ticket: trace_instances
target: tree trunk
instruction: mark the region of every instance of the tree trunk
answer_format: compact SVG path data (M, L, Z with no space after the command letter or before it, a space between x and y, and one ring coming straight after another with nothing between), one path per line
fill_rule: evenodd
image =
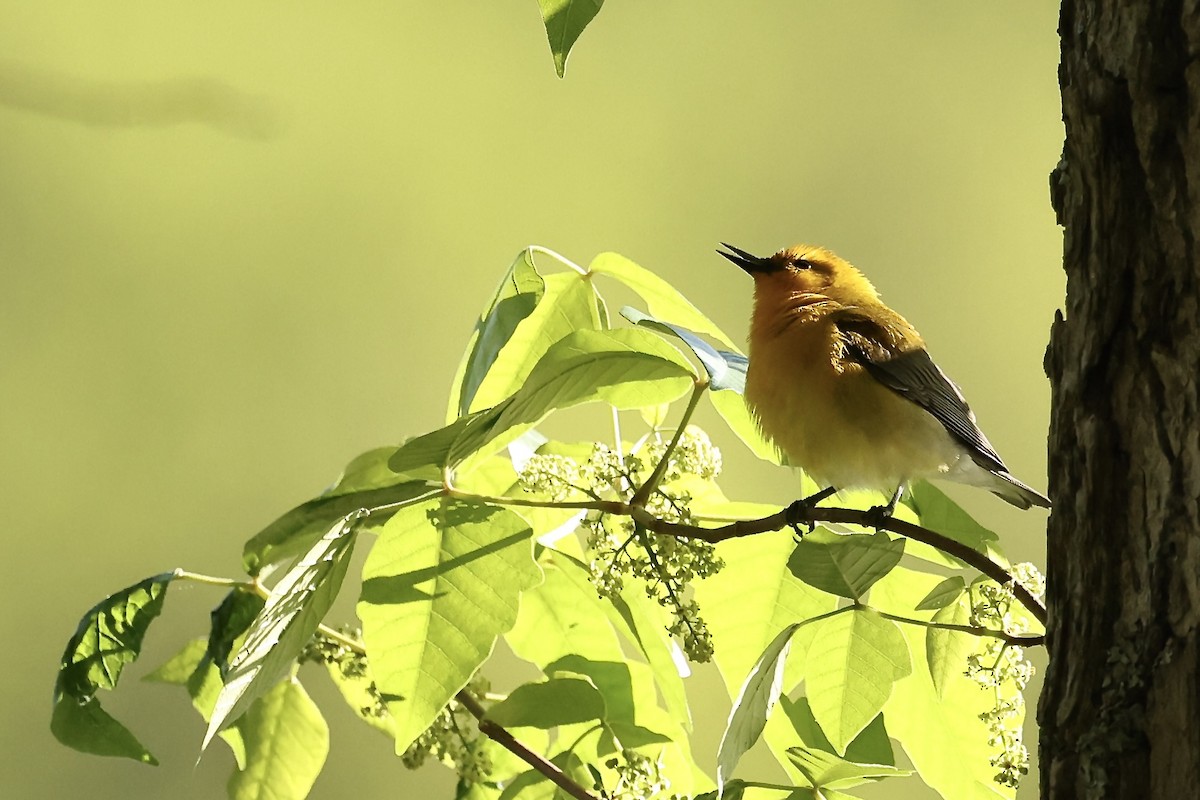
M1062 60L1060 71L1066 138L1062 162L1051 177L1053 205L1065 230L1066 314L1054 322L1046 365L1053 387L1050 439L1050 489L1055 506L1049 522L1048 560L1050 664L1039 708L1043 799L1102 798L1177 800L1200 797L1200 516L1200 414L1197 388L1200 371L1200 196L1200 110L1200 0L1064 0L1061 13Z

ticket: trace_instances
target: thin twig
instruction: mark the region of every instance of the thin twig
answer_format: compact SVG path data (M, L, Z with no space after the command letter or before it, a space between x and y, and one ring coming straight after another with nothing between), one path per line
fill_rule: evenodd
M880 616L898 623L960 632L979 637L987 637L999 639L1007 645L1014 645L1026 647L1044 644L1045 640L1044 635L1031 635L1011 634L1005 631L976 626L915 619L896 615L868 606L862 608L869 608Z
M486 709L464 688L455 695L455 700L465 707L477 721L480 731L525 762L578 800L600 800L596 796L588 792L564 773L559 767L525 746L503 727L491 720L485 719ZM339 643L360 655L366 655L366 650L362 642L321 623L317 630L323 635Z
M506 729L485 716L486 712L476 699L464 690L456 694L456 700L466 708L478 722L479 730L503 747L516 755L577 800L600 800L597 796L589 792L569 777L557 766L521 743Z
M648 479L637 489L630 502L634 505L644 505L653 491L657 488L668 466L670 457L677 446L702 396L708 388L710 382L706 379L695 379L693 391L672 439L664 451L658 463Z

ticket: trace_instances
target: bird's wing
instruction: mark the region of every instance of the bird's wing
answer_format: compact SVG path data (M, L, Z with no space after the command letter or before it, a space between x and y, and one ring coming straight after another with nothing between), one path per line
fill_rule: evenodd
M871 318L847 310L837 315L835 322L844 339L846 357L862 365L875 380L924 409L940 422L951 435L966 447L975 461L988 471L1006 471L1005 465L976 423L974 415L959 389L942 371L923 348L900 350L896 334Z

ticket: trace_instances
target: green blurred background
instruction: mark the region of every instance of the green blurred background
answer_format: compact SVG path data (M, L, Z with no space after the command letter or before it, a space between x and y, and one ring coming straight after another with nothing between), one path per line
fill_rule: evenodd
M133 680L201 629L219 595L202 587L176 586L141 663L106 704L164 761L159 768L80 755L57 745L48 731L51 688L60 651L83 611L107 593L173 566L236 576L242 541L284 509L320 491L357 452L439 426L448 385L475 315L520 247L539 242L585 264L598 251L616 250L669 279L738 340L743 339L751 299L748 279L712 252L719 239L762 253L801 240L827 244L865 269L888 301L922 329L937 360L963 386L988 434L1016 474L1044 489L1048 389L1041 365L1050 317L1061 301L1060 234L1048 204L1047 177L1061 148L1055 4L1044 2L610 2L576 46L564 81L556 78L536 2L191 3L6 3L0 35L0 478L7 515L4 635L6 649L0 782L5 797L220 798L231 761L220 746L194 766L203 727L178 689ZM315 673L309 681L333 726L332 754L313 797L450 797L445 771L406 772L381 736L356 724ZM1004 537L1010 554L1041 562L1045 514L1017 512L982 491L952 488L952 494ZM783 503L794 494L794 476L753 459L725 438L728 494ZM711 760L729 703L712 699L696 750ZM717 691L711 670L700 673L701 691Z

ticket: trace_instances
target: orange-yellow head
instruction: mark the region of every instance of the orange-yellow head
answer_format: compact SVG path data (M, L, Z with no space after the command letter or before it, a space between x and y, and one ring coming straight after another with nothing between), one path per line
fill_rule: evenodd
M851 264L826 248L805 244L798 244L766 257L756 257L739 248L724 244L730 253L719 253L755 278L756 294L812 295L814 300L826 298L848 306L862 303L871 304L880 302L877 291L867 278Z

